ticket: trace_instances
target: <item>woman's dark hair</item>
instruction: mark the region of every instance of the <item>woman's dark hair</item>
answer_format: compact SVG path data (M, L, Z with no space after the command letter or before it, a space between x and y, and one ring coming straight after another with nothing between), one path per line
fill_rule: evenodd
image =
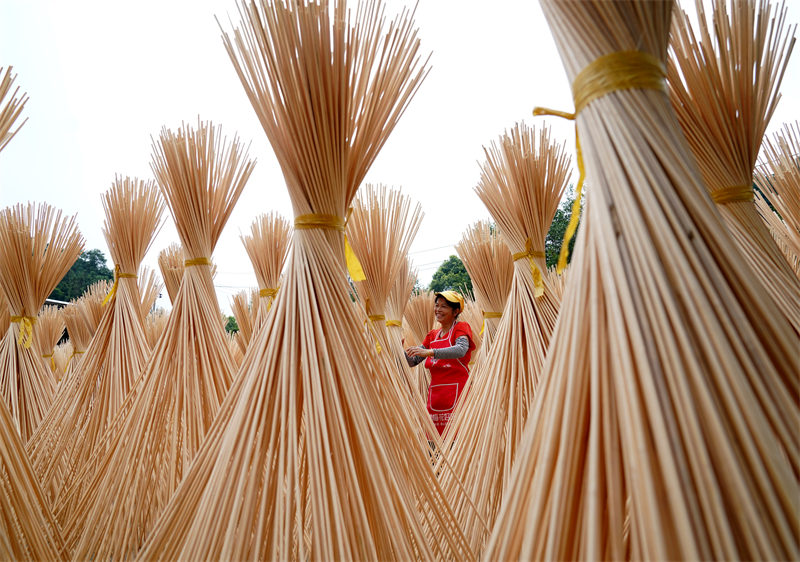
M461 312L461 308L459 304L457 303L453 303L447 300L447 299L440 295L437 295L434 301L435 303L438 299L442 299L446 305L455 311L459 312L460 313Z

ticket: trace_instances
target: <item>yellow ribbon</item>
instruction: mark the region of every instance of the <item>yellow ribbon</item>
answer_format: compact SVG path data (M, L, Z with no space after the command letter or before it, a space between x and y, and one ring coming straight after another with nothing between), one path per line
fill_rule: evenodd
M621 51L601 56L585 67L576 77L572 85L575 112L571 113L538 107L533 110L533 116L550 115L575 120L578 113L593 101L614 91L630 89L643 89L660 91L666 94L667 90L665 81L666 71L663 63L651 54L639 51ZM576 153L579 176L572 212L561 247L557 268L559 275L566 268L569 243L576 231L579 223L581 194L585 178L584 162L576 122Z
M65 369L68 367L73 357L78 354L82 354L85 353L85 349L84 351L73 351L73 352L70 356L66 364Z
M369 320L373 322L380 321L384 321L385 319L385 315L380 314L376 314L374 315L368 315Z
M731 186L711 192L711 197L714 202L722 205L734 202L739 202L754 201L754 193L752 185L747 185Z
M51 371L55 371L56 370L56 366L54 360L54 355L55 354L51 353L50 354L46 354L42 355L42 358L50 358L50 363Z
M524 251L512 254L513 261L528 258L534 283L534 296L538 298L544 295L544 285L541 273L533 258L545 258L545 253L540 251L532 251L532 242L530 238L527 238Z
M345 232L346 221L340 217L335 215L311 213L299 216L295 218L294 229L329 229L336 230L341 232ZM362 265L353 251L345 234L344 239L344 250L346 263L349 275L353 281L362 281L366 280ZM348 212L348 219L352 211L351 208Z
M196 258L188 259L183 262L185 267L206 265L211 266L213 265L211 260L207 257L200 257Z
M119 264L115 264L114 275L114 282L111 289L107 295L102 302L101 306L105 306L113 297L116 293L118 287L118 283L120 278L137 278L137 274L125 273L121 272Z
M20 323L20 332L17 341L18 345L22 345L24 349L30 349L33 339L33 325L36 321L36 318L31 316L16 315L10 317L10 321L16 323Z
M402 321L400 320L386 320L385 325L388 327L392 326L395 327L402 327Z
M480 332L481 336L485 330L485 324L486 324L485 320L491 318L502 318L502 312L483 311L483 316L484 320Z
M276 288L266 288L260 289L259 293L260 297L272 297L272 298L276 297L279 287L274 287Z

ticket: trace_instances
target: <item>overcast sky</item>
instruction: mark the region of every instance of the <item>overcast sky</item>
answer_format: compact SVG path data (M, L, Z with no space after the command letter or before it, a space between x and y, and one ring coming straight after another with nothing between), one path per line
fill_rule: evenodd
M108 189L116 174L150 179L151 139L164 126L176 128L184 121L209 120L251 144L250 154L257 159L256 168L220 239L213 257L219 267L216 282L221 307L229 314L232 294L257 284L240 237L259 213L275 210L292 219L291 206L277 162L224 49L215 15L229 31L228 14L236 21L235 0L145 0L134 2L88 1L0 0L0 66L14 65L18 85L31 96L23 114L30 119L0 155L0 207L28 201L45 201L77 217L88 247L109 253L101 231L103 216L100 194ZM431 71L365 180L397 187L422 204L425 215L411 255L423 284L427 284L439 264L450 255L468 224L490 216L474 192L484 147L519 120L538 124L548 123L572 152L574 141L573 124L559 120L530 117L534 105L570 110L572 105L569 85L538 2L514 0L477 1L420 0L416 13L423 51L432 52ZM784 97L768 130L776 130L782 122L800 118L800 54L795 52L783 84ZM157 252L178 238L169 216L144 263L155 268ZM800 21L798 0L789 0L789 23ZM388 1L389 14L414 2ZM159 304L168 306L165 290Z

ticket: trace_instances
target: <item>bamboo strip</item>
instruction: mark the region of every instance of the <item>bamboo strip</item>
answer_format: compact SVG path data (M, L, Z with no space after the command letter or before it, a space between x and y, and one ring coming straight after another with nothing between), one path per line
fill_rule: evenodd
M19 204L0 211L0 282L0 289L6 296L12 321L0 344L0 391L19 430L23 443L27 442L49 408L55 389L55 381L34 352L31 341L35 318L48 296L81 253L83 241L74 218L62 218L61 212L46 204Z
M695 32L686 13L676 9L671 36L668 75L671 101L703 177L703 181L740 250L770 296L800 336L800 281L789 266L758 213L752 198L752 177L760 146L772 114L780 98L779 89L794 42L794 27L786 27L786 7L782 2L771 5L765 0L734 0L728 7L728 0L713 0L710 25L702 3L696 2L699 24ZM723 198L734 186L741 186L748 200Z
M434 315L434 308L435 294L430 291L422 291L411 296L404 312L404 324L407 328L405 339L406 344L422 342L427 333L434 329L436 322ZM417 383L420 396L427 397L430 380L430 374L428 370L423 368L417 368L417 374L418 378Z
M363 3L349 13L344 3L240 3L243 25L225 38L229 53L281 164L297 217L285 282L275 308L244 361L241 372L193 468L139 557L143 558L240 559L400 559L470 556L427 463L407 438L413 427L410 420L400 415L389 425L380 407L392 401L393 392L382 392L387 363L368 341L347 288L341 225L357 188L425 74L423 61L419 61L417 36L408 13L386 23L381 5ZM317 228L301 228L317 221Z
M155 303L164 286L158 278L156 272L146 266L142 266L139 274L140 282L139 284L141 297L140 314L142 322L154 309ZM152 344L148 346L152 349Z
M797 541L798 437L797 395L783 396L782 375L800 372L793 330L772 300L745 277L752 276L703 186L665 91L632 87L602 94L578 111L577 125L586 173L591 185L562 308L538 391L496 523L484 554L487 559L673 559L796 558L800 553ZM653 57L657 63L625 75L630 84L655 84L656 69L665 63L672 1L612 3L602 0L567 3L543 0L542 5L571 80L609 53L628 53L617 58L633 67L637 50Z

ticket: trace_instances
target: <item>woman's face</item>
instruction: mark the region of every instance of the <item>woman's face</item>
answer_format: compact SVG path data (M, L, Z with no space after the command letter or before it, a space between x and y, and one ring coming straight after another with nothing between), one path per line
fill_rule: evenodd
M448 302L442 297L440 296L435 298L434 311L436 320L441 324L446 326L452 324L457 312L446 303Z

